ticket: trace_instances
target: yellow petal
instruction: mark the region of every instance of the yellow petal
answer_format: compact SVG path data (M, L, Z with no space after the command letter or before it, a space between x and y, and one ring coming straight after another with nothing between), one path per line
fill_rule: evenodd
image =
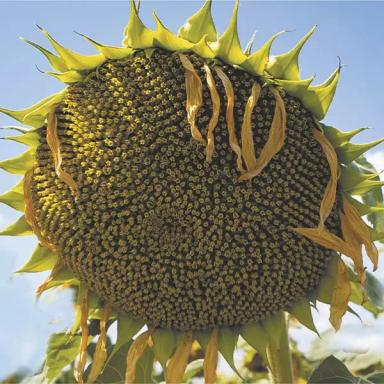
M365 274L364 264L363 263L362 246L355 234L350 221L342 211L339 214L341 221L341 227L344 240L353 247L354 253L352 259L354 263L355 270L361 283L364 283L366 277Z
M235 131L234 116L234 91L230 80L220 67L215 66L215 70L223 84L225 89L227 100L226 119L229 138L229 142L230 146L237 156L237 166L240 172L244 174L244 170L242 162L242 158L241 149L238 142Z
M55 252L57 251L56 247L48 242L43 236L38 226L37 220L36 218L35 211L31 194L32 188L32 183L34 168L30 169L25 175L24 180L24 195L25 215L25 219L32 229L38 240L41 245Z
M349 299L351 294L351 287L350 283L347 269L343 261L340 259L337 266L337 274L336 281L334 289L332 296L330 312L330 322L337 331L340 327L342 319L348 308Z
M271 88L271 91L275 97L276 103L274 115L268 139L258 158L256 167L239 177L239 181L249 180L258 175L262 172L262 171L268 164L274 156L274 155L280 151L283 146L285 141L286 121L286 112L284 102L278 90L274 88Z
M221 104L220 96L216 88L215 81L209 66L205 64L204 69L206 73L207 84L209 89L212 101L212 116L209 123L207 133L206 159L209 163L212 159L214 148L214 138L213 131L217 125L219 117Z
M85 289L83 293L81 305L81 321L80 325L81 329L81 339L79 357L77 364L75 368L74 373L75 380L79 383L84 383L83 378L84 370L86 363L87 359L87 355L88 337L89 333L87 321L89 308L88 307L88 291Z
M216 372L218 361L218 328L215 328L212 332L211 337L206 349L204 361L203 365L204 375L205 384L211 384L215 383L216 379Z
M61 168L62 164L62 158L60 150L60 143L57 131L57 119L55 111L56 107L55 105L51 110L48 116L47 135L47 143L51 150L53 156L55 167L56 173L60 180L61 180L70 187L76 196L78 189L77 185L71 176Z
M195 70L193 65L189 59L183 54L179 53L179 57L183 66L185 70L185 83L187 99L186 109L187 111L187 118L189 123L191 127L191 133L193 138L198 141L204 141L200 132L196 124L196 117L202 105L202 83L199 76Z
M319 129L314 129L313 134L315 138L321 146L329 164L331 174L331 178L327 186L320 208L320 222L319 226L320 228L324 227L326 220L331 212L333 207L335 203L337 190L338 172L338 162L337 155L332 145L323 133Z
M109 318L110 312L110 307L107 303L104 308L103 317L100 322L100 334L93 357L93 361L92 365L91 370L87 379L87 383L92 383L98 378L101 373L105 363L107 356L106 343L107 339L106 324Z
M360 243L360 244L364 244L368 256L372 262L375 270L377 269L378 265L378 258L379 254L377 249L374 243L368 226L360 216L357 210L344 195L343 197L343 210L345 215L356 238Z
M257 164L256 158L253 138L252 123L252 114L253 110L257 103L260 96L261 91L261 87L258 83L254 83L252 89L251 95L248 99L245 109L243 122L241 130L242 155L248 171L256 168Z
M183 334L180 340L177 348L175 352L169 361L167 366L166 375L166 384L178 384L182 382L182 379L187 366L188 361L193 341L192 332L189 331Z
M132 384L135 382L136 370L136 366L138 361L143 354L145 350L148 346L149 339L152 331L148 330L147 331L138 336L134 341L130 347L128 351L127 358L127 367L125 375L125 384Z

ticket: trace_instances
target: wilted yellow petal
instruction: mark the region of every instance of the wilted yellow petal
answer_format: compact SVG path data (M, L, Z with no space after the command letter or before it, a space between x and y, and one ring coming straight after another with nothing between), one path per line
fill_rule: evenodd
M32 198L31 194L33 174L34 172L34 168L25 174L24 181L24 196L25 214L25 218L27 222L31 227L39 242L42 246L47 248L56 253L56 247L52 244L45 240L39 228L36 217Z
M339 214L341 222L341 227L344 240L354 249L354 254L352 258L354 264L355 270L361 283L364 283L366 277L365 274L364 264L363 263L362 246L360 242L357 237L356 237L350 221L342 211Z
M237 156L237 166L240 172L243 173L245 172L242 162L242 156L241 149L238 142L235 131L234 116L234 91L230 80L220 67L216 66L214 69L222 82L224 86L226 94L227 99L226 120L230 146Z
M337 331L340 327L342 319L348 308L349 299L351 295L351 287L347 269L345 266L344 262L340 259L337 266L337 274L336 281L332 296L330 312L330 322Z
M166 384L180 384L187 366L190 353L193 341L192 332L187 332L182 335L176 350L171 358L168 363L166 371Z
M101 373L105 363L107 357L106 344L107 339L106 324L109 318L110 312L110 307L107 303L104 308L103 317L100 322L100 334L93 357L93 361L92 365L91 370L87 379L87 383L93 383L98 377Z
M80 324L81 328L81 339L79 357L77 364L75 368L74 373L75 380L79 383L84 383L83 378L84 370L87 359L87 351L89 331L87 322L88 318L88 310L89 312L88 303L88 291L85 289L83 293L81 305L81 320Z
M331 212L333 207L335 203L337 190L338 174L338 162L337 155L332 145L321 131L317 129L313 129L313 134L315 138L321 146L329 164L331 175L330 180L326 188L325 192L320 208L320 221L319 226L320 228L324 227L326 220Z
M207 133L206 159L209 163L212 159L214 148L214 138L213 131L217 125L219 117L221 105L220 96L216 88L215 81L209 66L205 64L204 69L206 73L207 84L209 89L212 101L212 116L209 123Z
M202 83L191 62L184 54L179 53L179 57L183 66L185 70L185 82L187 101L186 107L187 113L187 118L189 123L191 127L191 133L193 138L198 141L204 141L200 132L196 124L196 116L202 105Z
M241 130L242 156L247 167L247 171L251 171L251 170L256 168L257 164L256 158L253 137L252 124L252 114L253 110L256 105L261 93L261 87L258 83L254 83L252 89L251 95L248 99L245 109L242 127Z
M218 361L218 328L215 328L212 332L211 337L206 349L204 361L203 365L204 375L205 384L211 384L215 383L216 379L216 372Z
M378 266L378 258L379 254L377 249L372 239L370 230L368 226L360 216L357 210L349 201L344 195L343 198L343 210L347 220L354 235L357 240L360 244L364 244L367 254L372 262L374 266L374 270L376 270Z
M62 158L60 150L60 143L59 138L57 132L57 119L55 111L56 107L55 105L51 110L48 116L47 133L46 140L47 138L47 143L51 150L53 157L55 166L55 170L58 177L62 181L70 187L75 195L78 193L78 188L76 183L71 176L61 168L62 164Z
M256 176L260 174L265 167L266 167L273 157L276 154L280 151L283 146L285 141L286 123L286 112L284 102L278 90L274 88L271 88L271 91L275 98L276 102L275 110L273 119L268 139L257 160L256 168L249 171L243 175L239 177L239 181L245 180L249 180Z
M132 384L135 382L136 370L136 366L138 361L143 354L148 345L151 333L151 330L147 330L147 331L138 336L134 341L130 347L128 351L127 358L127 367L125 375L125 384Z

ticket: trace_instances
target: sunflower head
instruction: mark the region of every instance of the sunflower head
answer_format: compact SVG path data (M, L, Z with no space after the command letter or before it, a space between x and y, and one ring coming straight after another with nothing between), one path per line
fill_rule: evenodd
M150 350L166 370L166 382L180 382L196 339L205 351L204 373L206 382L213 383L219 350L234 369L233 352L240 335L268 360L267 350L281 342L284 312L290 313L307 327L316 331L310 309L319 301L331 304L331 324L338 329L353 292L365 300L363 246L376 269L379 255L373 241L383 239L384 235L367 225L362 216L368 215L373 224L383 208L379 207L383 182L362 155L381 141L358 146L349 141L363 129L344 132L321 123L333 99L340 73L340 65L322 85L312 85L313 78L300 79L298 63L299 52L314 31L314 27L288 53L270 57L270 46L281 33L275 35L256 51L242 50L237 31L238 1L226 31L218 38L211 14L211 2L207 1L175 35L155 16L156 31L149 30L139 19L137 6L132 0L130 18L124 33L123 48L103 45L83 35L98 51L97 55L85 56L63 47L45 29L40 28L58 54L26 40L45 55L54 70L48 74L69 85L63 90L22 111L0 110L32 128L8 139L24 143L30 148L18 157L0 162L4 170L24 176L20 183L0 197L0 201L24 213L18 221L3 231L3 235L35 235L40 243L21 272L52 270L50 277L38 288L38 293L62 285L75 287L77 317L71 332L81 331L80 353L75 370L75 378L82 383L89 335L88 321L100 319L100 334L87 380L95 381L106 362L106 332L109 318L118 320L118 338L112 356L146 324L147 329L137 337L128 350L126 382L135 382L137 362ZM353 269L341 257L341 253L352 261Z

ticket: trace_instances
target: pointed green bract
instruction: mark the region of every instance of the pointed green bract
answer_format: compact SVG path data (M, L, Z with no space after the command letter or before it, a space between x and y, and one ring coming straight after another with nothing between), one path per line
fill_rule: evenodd
M316 29L316 25L297 43L297 45L288 52L280 55L271 57L267 65L266 69L269 74L276 78L284 80L300 80L300 76L299 67L298 61L300 52L306 42L312 35Z
M55 78L63 83L68 84L73 84L81 81L84 77L79 71L73 70L72 70L62 73L49 72L45 72L46 74Z
M153 345L153 350L156 358L162 366L165 371L167 361L173 353L177 345L177 339L176 335L174 331L169 329L156 329L152 336L154 347Z
M166 28L161 22L155 13L153 13L154 18L156 23L156 30L153 35L154 45L161 48L172 51L182 51L189 50L194 45L188 41L178 37Z
M257 323L249 324L242 327L241 334L244 340L256 350L263 358L265 362L268 362L267 354L266 352L268 344L268 336L263 326Z
M129 47L137 49L149 48L153 47L153 31L150 30L143 24L138 15L138 11L134 0L130 0L130 14L128 24L124 31L124 37L123 44L125 47Z
M123 47L116 47L102 44L97 42L91 38L84 34L79 34L83 37L88 41L102 54L108 59L121 59L130 56L135 51L131 48Z
M24 193L23 189L24 183L24 179L23 179L9 191L1 195L0 196L0 202L9 206L16 210L21 211L19 212L24 212L25 207L24 202Z
M228 63L240 65L247 57L243 52L240 44L237 27L237 20L238 14L239 0L235 0L235 4L229 25L225 32L220 36L218 40L210 44L211 49L212 49L217 57L223 60Z
M105 61L105 57L101 54L95 55L88 55L90 56L80 54L64 47L60 44L42 27L38 26L41 31L44 35L50 42L65 64L66 67L70 70L90 70L95 68L101 64Z
M341 67L339 66L327 80L323 84L316 86L310 86L305 94L302 99L304 106L312 112L317 119L322 120L325 116L330 106L336 91L337 86L340 75L340 71Z
M254 32L248 42L244 50L244 54L247 56L249 56L251 53L253 46L254 41L256 37L256 32Z
M326 136L333 146L335 148L337 148L348 142L355 136L368 128L360 128L350 131L345 132L338 129L337 128L320 123Z
M36 148L39 144L40 139L40 135L37 130L31 130L26 132L21 135L4 137L3 139L7 140L11 140L25 145L30 147L31 148Z
M275 81L278 85L282 87L290 94L301 99L304 97L308 89L308 88L314 79L314 77L310 77L310 78L302 80L278 80L280 79L275 80Z
M349 200L351 203L357 210L358 211L360 216L364 216L370 214L378 212L384 212L384 207L376 206L371 206L363 203L355 199L351 198L349 198Z
M356 163L353 163L348 166L340 165L340 181L341 185L345 191L349 192L352 188L365 181L375 179L379 175L376 173L367 173L365 169Z
M314 323L311 310L310 303L307 298L298 303L291 307L289 311L300 323L317 334L318 334L318 332Z
M192 46L191 50L196 53L200 56L207 59L213 59L215 56L214 52L213 52L208 43L206 34L204 35L201 40Z
M215 26L212 18L211 9L211 0L207 0L201 9L188 19L185 25L180 28L178 34L181 38L191 42L196 43L200 41L205 34L208 41L217 41L217 34Z
M13 158L1 161L0 162L0 168L10 173L14 174L23 175L30 169L34 166L35 162L35 149L29 149L29 150Z
M71 270L62 268L64 269L60 269L57 273L50 277L46 284L44 284L44 287L39 291L39 295L47 290L61 286L79 286L80 284L79 280L78 279Z
M51 65L53 69L62 72L64 72L68 70L68 68L62 58L58 57L48 50L37 44L24 38L21 38L21 40L31 45L39 50L47 59Z
M31 228L25 219L25 216L23 215L14 223L4 229L0 232L0 236L24 236L33 235L33 232Z
M282 31L277 33L273 36L258 50L245 59L241 64L243 68L256 75L263 76L269 59L271 46L276 38L286 31Z
M384 142L384 139L381 139L365 144L355 144L348 142L343 144L336 149L338 156L339 160L343 163L348 165L362 155L371 149Z
M57 254L54 253L48 249L37 244L37 246L27 263L15 272L20 273L25 272L32 273L45 271L50 270L54 267L57 262L58 258Z
M340 256L336 254L332 258L330 262L326 273L323 277L317 289L316 296L317 300L324 303L329 304L331 303L333 293L336 282L338 261L340 260Z
M210 330L197 330L199 331L194 331L193 334L194 337L198 342L203 350L206 350L211 336L212 331Z
M236 329L228 327L221 327L219 331L218 344L218 350L222 355L229 365L240 378L242 378L235 365L234 360L234 352L236 348L239 335L239 331Z

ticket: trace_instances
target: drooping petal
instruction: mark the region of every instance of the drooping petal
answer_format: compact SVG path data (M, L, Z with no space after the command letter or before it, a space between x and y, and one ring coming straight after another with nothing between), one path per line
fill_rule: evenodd
M196 124L196 117L202 105L202 84L201 80L189 59L183 54L179 53L179 57L183 66L185 70L185 81L187 100L186 106L187 114L187 118L189 123L191 127L191 133L193 138L198 141L204 141L200 132Z
M218 332L220 331L216 327L211 334L210 340L207 346L203 365L204 375L204 379L206 384L214 384L216 380L216 372L218 361Z
M220 113L220 107L221 105L220 96L216 88L215 81L209 66L205 64L204 69L206 73L206 77L208 88L210 92L212 103L212 116L209 123L207 131L206 161L211 162L214 150L214 138L213 131L217 125Z

